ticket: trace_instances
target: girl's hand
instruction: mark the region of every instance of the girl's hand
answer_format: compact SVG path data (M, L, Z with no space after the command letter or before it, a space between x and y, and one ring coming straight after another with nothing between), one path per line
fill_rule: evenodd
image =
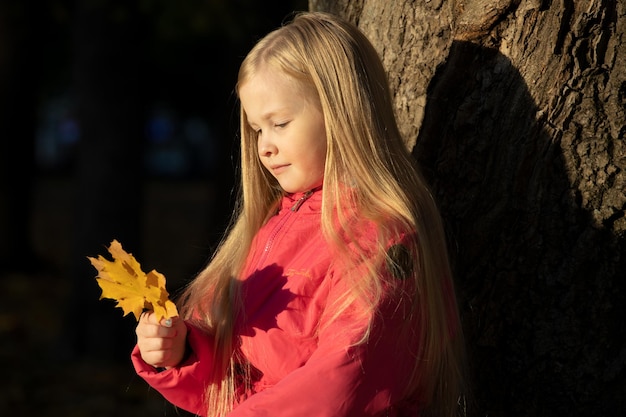
M137 345L140 351L142 359L148 364L158 368L163 367L167 369L177 366L182 360L185 354L187 329L183 320L178 317L167 319L162 319L160 323L156 321L155 313L151 312L146 312L141 315L139 322L136 328L137 341Z

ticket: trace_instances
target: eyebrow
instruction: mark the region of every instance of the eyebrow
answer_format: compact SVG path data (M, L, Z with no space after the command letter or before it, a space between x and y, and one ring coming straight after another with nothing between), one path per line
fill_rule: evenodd
M290 109L286 108L278 108L280 109L273 110L261 115L260 119L263 120L269 120L274 117L278 114L284 113L288 113ZM248 113L246 113L246 119L248 124L251 125L255 123L251 122Z

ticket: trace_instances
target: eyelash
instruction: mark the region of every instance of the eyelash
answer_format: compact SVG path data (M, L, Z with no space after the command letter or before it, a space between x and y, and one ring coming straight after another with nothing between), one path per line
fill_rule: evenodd
M289 123L289 121L282 123L278 123L274 124L274 127L278 128L282 128L286 127ZM262 131L261 129L260 129L254 131L257 135L263 132Z

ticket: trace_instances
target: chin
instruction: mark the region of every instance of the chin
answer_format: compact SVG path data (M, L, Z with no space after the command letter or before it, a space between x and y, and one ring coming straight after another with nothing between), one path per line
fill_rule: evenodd
M312 188L314 188L315 187L307 188L300 187L296 187L282 186L281 184L281 188L282 188L284 192L292 194L295 193L300 193L308 191Z
M294 193L302 193L307 192L322 185L321 181L320 183L316 184L300 185L295 185L285 184L279 183L284 192L293 194Z

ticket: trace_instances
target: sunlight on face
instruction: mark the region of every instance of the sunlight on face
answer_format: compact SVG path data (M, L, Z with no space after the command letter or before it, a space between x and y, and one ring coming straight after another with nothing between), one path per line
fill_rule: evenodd
M243 83L239 90L240 99L249 125L257 134L258 153L261 163L277 180L284 191L291 193L304 192L321 185L323 181L325 161L327 148L324 118L320 105L316 97L308 97L293 79L280 72L265 68Z

